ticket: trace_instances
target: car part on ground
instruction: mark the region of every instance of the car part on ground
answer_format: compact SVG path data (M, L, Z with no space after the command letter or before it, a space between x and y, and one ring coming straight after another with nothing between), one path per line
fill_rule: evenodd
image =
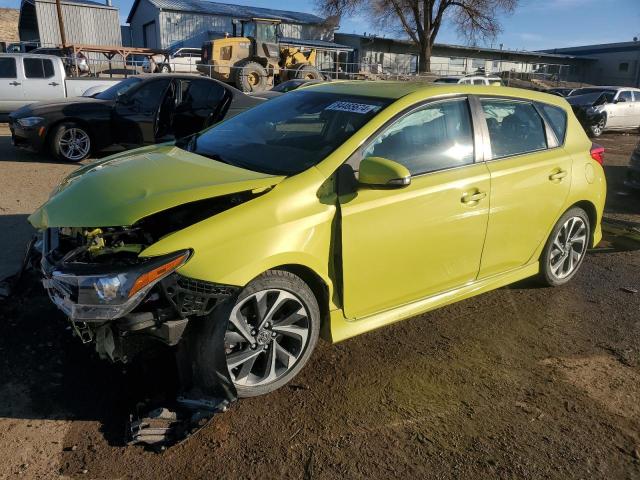
M589 141L565 100L551 95L515 89L458 85L429 86L404 83L337 82L287 93L178 143L122 153L85 166L63 181L48 201L28 219L45 233L42 265L45 284L54 302L67 313L80 337L93 342L101 356L123 362L159 342L187 354L192 382L184 391L203 391L191 398L233 398L263 394L288 382L306 363L320 334L335 342L538 274L551 285L560 285L576 275L586 249L599 242L606 185L602 166L603 152ZM385 225L372 233L372 225Z
M221 82L199 76L179 74L162 76L131 77L89 97L78 98L71 101L42 102L26 106L12 113L8 118L14 145L40 152L50 151L58 160L77 162L112 145L120 145L128 148L157 143L172 141L189 136L225 118L230 117L265 100L257 96L249 96Z

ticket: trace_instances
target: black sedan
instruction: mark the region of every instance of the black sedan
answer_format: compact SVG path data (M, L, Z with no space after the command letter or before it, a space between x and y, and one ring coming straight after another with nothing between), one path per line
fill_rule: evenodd
M50 151L57 159L77 162L112 145L121 145L128 148L174 140L193 134L225 118L236 114L266 100L257 96L249 96L230 86L212 79L195 75L165 74L131 77L92 97L81 97L31 104L12 113L8 118L14 145L42 152Z

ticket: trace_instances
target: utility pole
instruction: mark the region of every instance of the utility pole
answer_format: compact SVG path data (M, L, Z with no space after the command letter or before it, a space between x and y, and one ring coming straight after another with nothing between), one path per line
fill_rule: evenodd
M56 6L57 10L58 22L60 33L61 40L63 49L64 48L66 48L66 38L63 19L62 12L61 4L61 0L56 0Z

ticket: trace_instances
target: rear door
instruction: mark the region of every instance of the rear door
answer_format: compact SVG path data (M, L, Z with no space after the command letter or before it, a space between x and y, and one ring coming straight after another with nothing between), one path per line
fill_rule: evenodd
M129 145L155 144L157 132L161 122L160 108L164 106L164 112L170 113L171 106L166 100L166 94L172 79L164 77L144 82L134 91L119 98L114 109L114 126L117 136L114 143L121 143Z
M553 106L536 105L532 102L492 97L480 99L483 114L486 120L487 133L490 140L490 152L486 153L488 160L487 165L491 175L491 189L489 221L479 276L483 278L518 268L530 262L535 251L546 239L547 234L560 214L570 189L572 159L562 146L567 122L565 111ZM553 128L548 125L549 119L553 116Z
M25 78L23 87L25 98L30 101L39 101L63 98L65 97L65 86L60 74L56 71L54 63L52 59L24 56L22 60Z
M7 56L0 56L0 112L5 113L9 113L25 104L26 103L24 98L22 80L19 76L17 57Z
M203 79L181 79L180 83L178 103L176 107L174 117L172 123L172 131L176 139L190 135L199 131L219 120L217 117L222 103L225 97L226 89L221 85L216 82Z

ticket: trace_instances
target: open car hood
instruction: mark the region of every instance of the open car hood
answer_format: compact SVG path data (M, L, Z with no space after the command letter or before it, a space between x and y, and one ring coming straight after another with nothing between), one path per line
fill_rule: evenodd
M55 190L49 200L29 217L30 223L36 228L59 227L95 227L128 226L147 216L182 204L243 191L260 190L274 186L285 178L243 169L206 158L169 145L147 147L109 157L89 164L72 173Z

